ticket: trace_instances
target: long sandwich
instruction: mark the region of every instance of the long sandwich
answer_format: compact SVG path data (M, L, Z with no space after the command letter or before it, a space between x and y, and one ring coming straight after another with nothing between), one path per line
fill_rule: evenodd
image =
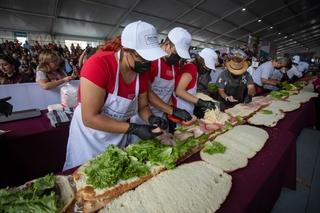
M66 211L71 205L74 199L74 193L72 188L69 182L68 177L64 176L55 176L51 174L44 177L28 182L23 185L18 187L10 188L0 189L0 212L5 213L16 212L33 213L31 212L44 213L61 213Z

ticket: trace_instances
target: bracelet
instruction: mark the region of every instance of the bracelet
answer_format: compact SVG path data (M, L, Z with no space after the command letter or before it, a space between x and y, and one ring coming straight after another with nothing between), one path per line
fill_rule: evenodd
M228 101L229 97L230 96L226 96L225 99L225 101Z

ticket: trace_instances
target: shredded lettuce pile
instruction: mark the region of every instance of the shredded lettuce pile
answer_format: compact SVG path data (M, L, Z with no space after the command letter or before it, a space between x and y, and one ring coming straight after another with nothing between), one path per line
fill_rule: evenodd
M35 212L40 213L54 213L59 211L59 199L58 195L54 192L55 184L55 176L51 174L47 175L47 176L40 178L33 183L29 186L25 188L21 189L0 189L0 213L33 213Z
M136 157L140 162L144 162L144 163L148 162L152 165L163 165L167 168L170 169L175 167L175 163L178 159L179 158L179 154L175 148L168 145L161 144L159 140L154 139L152 140L141 140L135 144L130 145L126 148L126 152L130 155Z
M281 82L280 84L280 88L283 90L289 90L287 91L293 90L297 90L298 88L293 84L289 83L285 81L286 82Z
M139 162L137 158L127 155L129 154L113 145L110 145L105 152L89 162L89 165L85 169L85 173L87 176L87 182L95 188L104 188L113 186L117 184L121 180L126 180L134 177L138 177L146 175L150 173L150 169L145 163Z
M290 91L291 90L298 90L302 89L305 85L305 83L301 81L300 81L293 83L289 83L286 81L281 83L280 84L281 89Z
M302 81L298 81L292 84L299 89L299 90L303 88L306 84L306 83Z
M205 144L203 151L203 152L207 153L211 155L217 153L224 153L226 149L226 147L222 144L220 142L214 141L213 142L209 142Z
M197 146L199 141L205 141L208 139L208 135L205 134L197 138L191 137L184 140L176 140L176 146L172 147L172 146L161 144L160 140L142 140L135 144L128 146L126 150L128 154L136 157L139 161L147 163L151 163L151 165L162 165L169 169L175 168L177 161L181 158L187 155L191 150Z
M285 90L280 90L278 91L274 91L270 92L270 95L275 98L277 99L281 99L285 97L289 96L289 92Z

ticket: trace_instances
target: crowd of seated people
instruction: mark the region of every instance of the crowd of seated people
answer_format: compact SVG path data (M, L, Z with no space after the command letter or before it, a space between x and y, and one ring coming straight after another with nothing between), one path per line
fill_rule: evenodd
M83 50L77 43L76 47L73 43L69 49L66 45L62 46L61 44L52 43L41 45L36 40L32 45L27 41L23 44L19 43L18 40L12 41L7 40L0 44L0 84L28 83L33 82L37 82L43 89L50 89L69 81L78 78L81 67L86 58L95 52L95 48L87 46L87 48Z
M26 83L31 82L36 82L44 89L51 89L71 80L78 78L82 66L86 59L95 53L96 49L88 46L84 50L77 44L76 46L72 44L70 50L66 45L62 46L61 44L52 43L41 45L36 41L31 44L27 41L23 44L19 43L18 40L12 41L7 41L7 40L0 45L0 84ZM271 58L263 58L256 59L252 51L250 51L248 47L244 45L242 49L248 57L247 59L251 65L248 70L254 80L258 77L255 83L257 86L264 87L260 82L261 76L260 69L268 63L271 63ZM296 80L302 76L306 70L299 70L299 63L303 63L299 56L296 56L284 63L290 79ZM229 54L225 53L220 53L217 49L218 62L215 70L212 70L210 74L210 81L213 83L217 83L216 81L223 70L225 70L225 62L229 60ZM284 77L280 72L279 79L272 79L273 82L280 81L280 76ZM300 71L301 75L297 72L296 68ZM276 68L275 72L281 70ZM262 65L263 64L258 70L258 66Z

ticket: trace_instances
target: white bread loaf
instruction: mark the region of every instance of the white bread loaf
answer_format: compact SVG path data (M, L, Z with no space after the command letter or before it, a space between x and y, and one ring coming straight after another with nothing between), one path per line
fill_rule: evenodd
M293 111L299 108L300 108L300 103L287 101L281 100L272 100L271 104L263 109L268 110L274 111L277 110L284 112L288 112Z
M203 149L200 153L201 159L219 168L220 168L226 172L231 172L240 168L246 167L248 163L248 159L244 154L240 152L236 149L232 147L227 147L224 153L220 153L210 154L203 152Z
M310 99L314 97L318 97L318 93L311 92L303 90L302 90L298 93L300 94L289 96L289 98L287 100L291 102L301 103L305 103L309 101Z
M232 134L237 136L237 138L241 138L241 140L249 145L254 148L256 152L260 151L261 150L268 139L269 137L268 133L264 130L260 128L252 126L246 125L238 125L240 126L235 126L230 132L229 134Z
M256 153L262 149L265 143L268 139L268 134L265 130L255 127L247 125L240 125L235 127L227 132L217 137L215 141L219 142L226 147L226 151L223 153L216 153L211 155L206 153L202 150L200 154L201 159L227 172L230 172L235 170L246 166L248 162L248 158L252 158Z
M285 114L282 112L278 110L270 109L267 110L272 111L272 114L265 114L261 111L259 111L253 115L253 116L248 119L248 123L255 125L263 125L269 127L273 127L277 125L278 121L284 118ZM264 108L263 110L265 110Z
M135 189L124 194L107 205L100 213L129 213L133 212L138 213L181 213L208 212L215 212L223 202L229 193L231 186L231 176L225 173L221 170L203 161L198 161L188 164L182 165L173 170L169 170L162 173L146 182Z
M228 135L220 135L219 136L215 138L215 141L219 142L227 148L227 149L230 148L236 149L236 150L244 155L248 158L252 158L256 153L256 151L242 143L239 143L235 141L235 138L238 136L230 137Z
M303 87L302 91L310 92L314 92L314 85L311 83L308 84L304 87Z

